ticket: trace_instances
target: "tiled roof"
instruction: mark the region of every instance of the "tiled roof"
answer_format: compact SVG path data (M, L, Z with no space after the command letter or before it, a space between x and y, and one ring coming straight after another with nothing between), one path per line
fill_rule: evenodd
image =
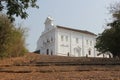
M58 28L67 29L65 30L70 30L83 33L92 35L97 36L97 35L91 32L85 30L81 30L70 28L57 25Z

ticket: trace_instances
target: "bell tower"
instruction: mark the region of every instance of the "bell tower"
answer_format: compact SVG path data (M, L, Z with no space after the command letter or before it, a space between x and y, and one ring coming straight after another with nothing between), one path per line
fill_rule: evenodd
M48 31L52 29L53 27L54 29L54 24L53 23L54 21L52 17L50 16L49 15L46 19L44 25L45 23L45 31Z

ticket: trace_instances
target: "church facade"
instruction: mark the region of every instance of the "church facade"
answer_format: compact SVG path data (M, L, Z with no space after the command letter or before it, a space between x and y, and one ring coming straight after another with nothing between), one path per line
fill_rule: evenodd
M52 22L54 21L51 17L47 17L47 19L45 21L45 28L37 42L37 49L35 50L39 50L39 53L42 54L53 55L64 56L81 57L99 57L103 57L103 55L99 55L99 56L97 54L97 52L94 46L95 46L96 40L97 35L91 32L84 30L82 30L74 29L62 26L56 25Z

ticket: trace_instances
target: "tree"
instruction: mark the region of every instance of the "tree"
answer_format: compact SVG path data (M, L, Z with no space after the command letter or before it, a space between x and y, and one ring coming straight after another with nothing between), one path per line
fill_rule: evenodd
M0 9L1 13L2 11L6 12L6 13L11 20L12 21L14 21L15 20L14 15L17 17L19 16L23 19L25 19L29 16L28 15L26 11L29 7L38 8L38 5L36 5L36 1L38 0L0 0Z
M6 56L5 51L6 51L9 44L10 36L12 32L11 29L12 31L13 25L9 23L11 22L5 17L7 16L1 15L0 16L0 57Z
M111 6L110 9L110 13L112 13L113 18L113 22L107 24L107 26L111 27L109 28L104 30L103 33L99 34L99 36L97 38L97 42L95 47L96 47L98 51L103 52L101 53L109 52L113 54L113 57L119 57L120 59L120 3L118 3L116 4Z
M20 27L16 28L14 24L12 23L11 22L6 15L0 15L0 58L9 57L13 57L20 56L24 55L27 51L26 47L25 46L25 31L26 33L25 29Z

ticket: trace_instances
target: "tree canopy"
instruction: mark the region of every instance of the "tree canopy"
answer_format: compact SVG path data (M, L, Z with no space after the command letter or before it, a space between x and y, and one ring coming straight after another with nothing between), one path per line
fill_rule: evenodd
M36 5L36 1L38 0L0 0L0 11L3 12L1 11L7 12L5 13L9 16L7 17L11 19L11 21L14 21L15 20L14 15L17 17L19 16L23 19L25 19L29 16L28 15L26 11L29 7L38 8L38 5Z
M113 55L113 57L119 57L120 59L120 3L117 3L113 5L110 7L110 13L112 14L113 20L112 22L107 24L107 26L111 27L106 29L100 34L99 35L97 38L97 41L96 46L97 50L103 53L108 52L112 53Z

